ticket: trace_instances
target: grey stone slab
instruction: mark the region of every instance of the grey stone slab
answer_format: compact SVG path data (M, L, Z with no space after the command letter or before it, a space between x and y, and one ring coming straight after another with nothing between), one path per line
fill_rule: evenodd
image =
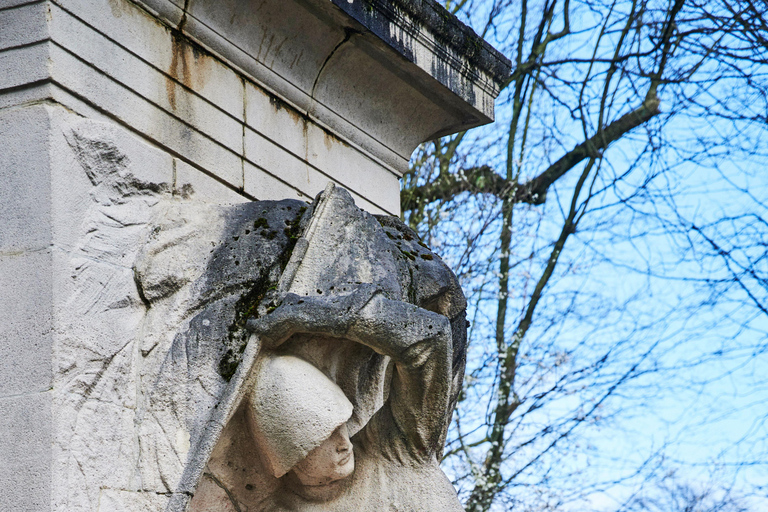
M51 254L49 250L45 250L9 256L0 255L0 396L44 391L50 388L52 376L52 359Z
M245 192L259 200L273 200L285 198L293 198L307 200L311 199L310 195L287 184L261 169L245 161L244 176Z
M307 93L311 93L314 80L324 63L327 56L345 36L342 26L319 22L314 14L299 4L291 2L220 1L216 2L190 2L189 16L226 38L230 43L244 50L257 60Z
M48 39L48 28L46 14L46 3L26 4L12 9L0 10L0 49L24 45Z
M0 10L11 9L19 7L32 2L29 0L0 0ZM42 1L38 3L43 3Z
M363 195L371 202L394 214L399 213L399 191L398 170L376 158L369 152L321 126L313 119L252 84L246 84L246 119L248 128L252 128L256 133L246 131L245 144L245 155L255 163L262 165L259 160L264 158L254 146L262 147L269 142L260 141L260 136L278 144L295 157L302 159L346 187ZM381 185L374 188L367 186L373 180ZM325 185L312 192L313 196Z
M140 0L140 3L151 13L169 24L173 26L178 26L182 19L184 3L182 0Z
M47 79L50 75L47 66L49 55L49 43L42 42L34 45L7 50L0 52L0 90L20 87L32 83Z
M358 148L349 144L340 138L312 123L306 132L307 158L314 166L332 175L337 182L391 215L400 215L400 183L395 171ZM377 183L372 188L371 183Z
M344 0L331 0L336 6L351 16L404 57L422 67L427 67L417 58L418 52L414 51L414 43L408 39L413 33L421 35L419 43L436 48L429 48L436 54L439 47L443 65L425 69L433 74L434 78L443 82L449 82L452 74L457 74L464 70L456 69L439 73L437 69L449 67L461 68L463 63L466 67L477 69L489 75L490 79L499 84L506 80L511 71L511 62L499 52L435 0L382 0L364 3ZM472 97L466 97L466 101L473 101Z
M150 13L153 9L145 10L134 2L127 0L112 0L108 2L95 2L91 0L60 0L56 3L67 11L73 14L90 26L95 28L117 43L127 48L135 54L162 69L169 69L173 59L173 37L164 20L157 19ZM178 19L182 18L179 12ZM176 26L178 22L171 25Z
M332 137L346 146L355 147L360 153L371 155L367 158L379 158L379 166L390 168L395 175L400 175L407 169L408 157L403 157L349 123L340 120L336 130L330 130L315 116L306 115L296 108L288 104L262 88L250 83L246 83L245 98L247 125L272 140L280 141L288 150L298 154L305 154L307 138L312 135L303 131L310 126L316 131L335 133ZM345 140L341 140L341 131L352 135ZM323 108L315 105L313 113ZM325 141L324 136L317 139ZM341 130L341 124L347 127Z
M17 89L7 90L0 93L0 110L15 107L24 104L28 104L41 101L53 97L51 89L52 84L49 82L40 82L40 83Z
M409 157L418 144L433 137L438 131L459 127L454 112L447 108L444 102L440 102L437 94L441 89L431 91L416 81L418 77L411 81L403 81L396 62L383 67L380 60L375 58L379 50L363 38L352 38L333 53L315 84L313 97L317 99L319 105L338 112L344 112L348 122L367 132L403 157ZM357 98L347 91L366 91ZM473 118L473 124L484 124Z
M8 110L0 113L0 166L0 253L4 253L40 249L49 246L51 241L50 194L50 172L48 154L50 118L47 106L36 105Z
M353 141L370 147L372 152L395 167L425 140L490 122L493 118L493 101L499 91L499 77L508 71L509 63L453 18L450 32L465 42L478 42L462 49L443 43L432 22L424 26L424 19L441 20L440 15L451 16L442 10L432 17L424 12L416 17L398 2L394 14L386 2L373 2L352 6L350 12L344 12L328 1L243 2L224 0L215 2L199 0L190 4L184 32L241 68L247 75L279 94L311 117L315 117ZM368 13L364 19L356 15L359 8ZM367 25L375 25L376 33L367 30ZM399 156L392 161L388 159L393 151ZM493 71L500 64L500 74ZM378 138L379 144L370 144Z
M174 192L179 196L185 197L190 195L195 199L216 204L237 204L250 201L244 195L186 163L178 159L175 159L175 183Z
M241 70L244 76L253 80L266 90L273 91L272 96L277 97L274 93L278 92L279 97L299 112L309 113L308 117L336 132L342 133L350 140L358 144L396 170L401 174L408 170L408 156L404 157L364 130L348 121L342 112L337 112L318 103L309 92L296 85L304 81L291 82L293 70L286 77L273 70L274 61L264 63L256 58L248 51L247 46L238 46L239 42L231 41L192 16L190 16L184 28L185 33L223 57L237 69ZM293 20L293 9L287 1L283 6L286 10L283 18ZM316 48L316 38L310 37L311 43L307 50L313 52ZM302 54L297 60L303 60L307 56ZM351 97L357 91L348 90ZM265 37L266 42L273 36Z
M245 136L246 156L249 162L253 162L257 166L308 195L314 195L323 189L330 179L323 175L306 163L306 161L287 151L278 144L262 137L252 131L247 130Z
M350 187L360 207L372 213L394 214L399 212L399 184L396 177L385 169L371 165L359 167L354 166L358 161L355 157L364 160L364 156L353 152L345 153L343 145L328 139L320 143L323 148L321 154L324 159L335 151L349 156L349 162L337 161L337 165L328 165L322 172L305 160L287 151L279 145L248 129L245 136L246 157L244 177L245 191L258 199L277 199L286 197L306 199L311 198L324 189L329 182L333 182ZM332 159L320 160L317 153L313 153L312 159L319 164L334 163ZM369 186L370 180L376 180L381 186L375 191ZM306 131L317 135L320 130L315 127ZM317 144L316 140L309 144ZM341 147L333 147L337 143Z
M0 496L0 510L12 512L37 512L50 510L51 494L50 486L51 474L52 419L51 404L51 394L49 392L0 399L0 477L0 486L4 489Z

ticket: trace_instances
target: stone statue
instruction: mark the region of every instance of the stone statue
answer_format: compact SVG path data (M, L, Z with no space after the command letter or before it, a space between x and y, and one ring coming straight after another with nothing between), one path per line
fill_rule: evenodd
M376 218L358 209L346 191L330 186L310 206L296 201L264 202L221 209L192 207L196 213L180 212L176 203L157 225L135 269L137 285L148 307L143 346L142 397L138 412L140 455L135 474L141 486L168 497L164 511L424 511L462 510L453 487L437 465L463 377L466 333L465 299L451 270L396 218ZM175 331L172 340L156 333Z
M442 448L441 440L451 387L452 344L450 323L446 317L403 302L388 299L373 287L364 285L343 298L287 296L281 305L269 315L250 321L247 327L258 335L265 350L276 351L295 334L307 333L354 341L392 359L393 367L387 400L362 429L350 441L346 425L353 409L341 389L308 363L291 356L268 357L257 374L255 387L248 410L259 446L264 446L270 470L275 477L282 477L278 491L263 505L263 510L323 510L358 511L403 510L462 511L454 489L438 466L437 455Z

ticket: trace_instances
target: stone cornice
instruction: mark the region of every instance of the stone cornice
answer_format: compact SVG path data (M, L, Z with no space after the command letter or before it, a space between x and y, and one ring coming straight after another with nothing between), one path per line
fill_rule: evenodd
M354 18L410 60L414 59L412 53L393 33L392 24L403 29L422 44L429 47L452 67L478 80L482 80L481 74L488 75L485 79L493 84L488 90L497 90L507 79L511 72L511 61L434 0L331 0L335 5ZM466 70L465 62L471 66Z
M275 0L271 1L217 0L133 0L143 5L181 37L189 39L217 56L243 76L269 91L299 113L402 173L406 170L411 153L422 142L491 122L494 118L494 101L510 72L510 62L448 12L431 0Z

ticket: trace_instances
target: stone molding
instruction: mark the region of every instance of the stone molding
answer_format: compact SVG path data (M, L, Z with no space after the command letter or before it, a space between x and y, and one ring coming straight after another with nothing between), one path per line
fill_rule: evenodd
M388 2L367 0L287 0L279 4L279 15L264 15L267 3L195 0L185 6L178 0L137 0L166 22L236 66L246 75L278 93L291 106L364 148L403 173L407 168L407 161L418 144L430 139L492 122L494 101L510 70L510 62L435 2L421 1ZM278 49L264 49L264 41L281 41L281 35L292 32L295 40L285 43L273 42ZM310 65L295 65L298 54L311 53ZM375 112L385 106L389 123L376 119ZM358 111L367 105L376 106L360 116ZM411 94L415 101L401 101ZM343 99L333 95L343 90ZM231 19L245 17L233 25ZM331 92L322 87L328 81ZM295 34L296 25L304 30ZM266 18L270 24L260 26Z

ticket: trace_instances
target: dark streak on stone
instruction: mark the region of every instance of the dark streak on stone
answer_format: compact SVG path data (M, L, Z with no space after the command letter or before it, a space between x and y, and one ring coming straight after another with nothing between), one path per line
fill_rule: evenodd
M511 70L511 62L503 55L434 0L361 0L354 2L343 0L331 0L335 5L383 40L412 62L415 60L412 49L401 43L395 35L391 33L390 21L402 26L403 13L415 21L413 29L419 31L422 27L433 34L438 43L444 45L443 52L449 51L457 53L468 61L470 65L488 73L499 85L509 77Z
M236 243L232 247L224 246L212 261L220 261L213 266L222 264L230 265L227 253L240 253L240 259L234 260L234 267L247 267L235 272L241 275L249 271L246 263L250 265L251 271L258 269L259 274L243 284L241 294L234 305L234 317L229 327L223 355L219 362L218 368L219 374L228 382L237 370L248 340L246 325L248 319L270 313L275 307L277 283L290 258L297 241L301 236L303 227L302 220L308 207L298 201L286 200L287 201L255 203L249 208L261 208L268 205L268 210L262 210L262 216L251 222L252 217L230 227L231 239ZM254 257L247 257L254 251L262 252L266 245L277 250L269 261L254 265ZM261 230L261 236L270 242L255 243L251 238L242 238L237 234L249 230L251 226ZM221 270L212 269L210 271L220 275Z
M225 492L232 505L236 512L242 512L238 502L230 490L218 479L214 475L207 472L203 475L208 478L212 481Z

